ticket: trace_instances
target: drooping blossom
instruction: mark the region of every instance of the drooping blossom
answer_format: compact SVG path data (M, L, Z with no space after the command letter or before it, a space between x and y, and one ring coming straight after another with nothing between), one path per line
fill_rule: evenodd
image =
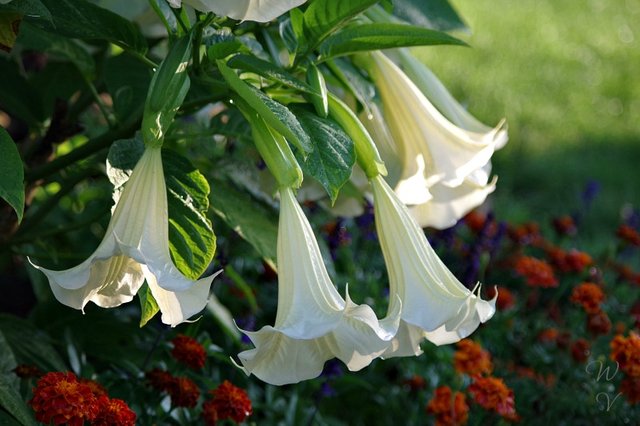
M103 240L93 254L80 265L59 272L33 265L44 272L56 299L62 303L73 308L84 310L85 305L90 301L104 308L116 307L132 300L146 279L148 286L162 313L162 321L172 326L180 324L203 309L206 305L210 286L215 274L195 281L187 278L176 268L170 256L167 194L160 148L147 147L132 172L116 204Z
M238 354L243 371L271 384L281 385L314 378L320 375L327 360L337 357L352 371L360 370L385 351L398 330L400 303L395 304L395 311L390 314L385 321L379 321L369 305L356 305L346 294L346 300L341 297L329 277L313 232L290 187L281 187L280 192L280 216L277 246L278 276L278 301L277 312L274 326L265 326L259 331L245 333L256 347Z
M212 12L217 15L226 16L238 20L247 21L267 22L306 2L306 0L167 0L172 7L180 7L182 2L191 6L198 10L205 12Z

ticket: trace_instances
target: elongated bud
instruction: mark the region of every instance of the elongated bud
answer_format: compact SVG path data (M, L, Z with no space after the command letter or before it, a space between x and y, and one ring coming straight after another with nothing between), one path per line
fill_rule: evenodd
M380 156L374 142L364 126L360 121L352 110L333 94L328 93L329 116L339 123L344 130L351 138L354 141L357 159L358 163L365 173L370 179L380 175L387 175L387 171L385 165Z
M306 94L306 97L313 105L317 114L325 119L328 115L328 94L324 77L318 68L314 64L310 64L306 74L306 82L320 95L312 94Z
M303 173L286 139L276 131L269 127L265 120L242 99L235 97L234 102L251 125L253 139L255 145L270 171L277 180L279 187L299 188L303 179Z
M174 44L168 54L154 74L148 91L143 118L142 132L144 143L149 146L161 146L166 132L188 92L190 86L190 82L187 72L187 67L191 52L191 36L180 39Z

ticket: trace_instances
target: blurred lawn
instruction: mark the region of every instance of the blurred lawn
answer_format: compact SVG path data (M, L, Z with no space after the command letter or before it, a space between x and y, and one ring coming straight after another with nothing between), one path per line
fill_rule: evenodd
M504 116L508 119L510 140L506 148L494 156L494 172L500 176L498 188L493 198L494 208L499 218L516 221L539 220L546 222L554 215L572 213L580 208L580 192L591 178L600 182L601 190L590 211L581 237L590 247L606 245L620 218L622 205L628 204L640 208L640 0L594 0L572 1L535 0L451 0L472 30L472 34L457 34L473 48L429 48L418 52L457 97L479 118L488 124L495 124Z

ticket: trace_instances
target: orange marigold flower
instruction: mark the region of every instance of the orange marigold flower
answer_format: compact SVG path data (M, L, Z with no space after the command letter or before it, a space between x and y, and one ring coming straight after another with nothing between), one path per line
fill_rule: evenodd
M82 426L85 421L92 421L97 415L99 408L97 399L88 386L80 382L74 373L68 372L52 372L46 374L39 379L33 390L33 398L28 402L35 412L36 420L42 423L58 425L65 424L72 426Z
M588 341L582 338L578 338L571 345L571 354L573 358L576 362L583 363L587 360L590 354L590 345Z
M627 339L621 335L617 335L610 344L611 350L611 359L615 361L619 364L621 370L631 377L640 378L640 336L632 331Z
M538 335L538 340L543 343L549 343L554 342L558 339L559 335L559 331L557 329L553 328L549 328L542 330Z
M545 249L551 263L559 271L565 273L571 273L569 272L577 273L582 272L585 268L593 263L593 260L589 254L574 249L566 251L560 248L551 246Z
M477 343L469 339L463 339L457 343L457 349L454 355L454 366L455 370L462 374L475 375L484 374L482 373L490 374L493 368L489 352L485 350Z
M40 377L44 374L39 368L33 365L20 364L13 369L13 372L19 377L24 379L27 378L32 378Z
M526 279L526 283L531 286L538 287L558 287L558 281L555 276L553 270L549 264L533 257L525 256L521 256L516 260L515 267L515 271Z
M629 403L634 404L640 403L640 378L629 377L625 377L620 384L620 392L625 396Z
M508 387L501 378L491 377L476 377L468 389L474 398L475 402L487 410L495 411L502 416L508 419L515 419L517 416L515 408L515 403L513 391Z
M536 245L542 242L542 238L539 231L539 224L532 222L524 224L515 227L509 227L508 231L508 235L516 244L525 245Z
M136 415L123 400L113 398L109 398L105 395L98 398L100 410L95 420L91 424L94 426L135 426L136 419Z
M621 239L629 244L636 246L640 246L640 233L632 227L628 225L622 224L618 229L616 235Z
M231 419L238 423L243 421L252 414L252 404L245 390L236 386L226 380L210 393L214 397L203 404L203 414L205 422L208 426L215 425L217 420Z
M195 370L203 369L206 358L206 353L204 347L194 338L181 334L179 334L172 340L173 348L171 352L172 356L178 361Z
M200 396L200 390L196 383L186 377L174 377L168 389L167 390L171 398L172 405L176 407L195 407Z
M80 379L80 382L88 386L91 390L93 394L97 397L103 396L107 396L108 393L105 387L99 383L93 380L87 379Z
M552 224L557 234L563 236L561 235L574 236L577 232L577 227L573 218L569 215L565 215L560 217L552 219Z
M485 224L486 220L486 215L475 210L473 210L466 215L463 220L468 227L473 231L477 233L481 231Z
M597 311L599 312L589 314L587 320L587 328L592 334L597 335L603 335L608 334L611 330L612 324L607 314L603 311Z
M174 381L174 377L169 373L164 371L157 368L155 368L145 373L145 377L149 385L155 389L161 391L168 391Z
M570 300L574 303L582 305L582 306L587 313L594 314L600 311L600 305L605 298L605 295L600 286L597 284L589 282L583 282L573 288Z
M505 310L509 309L515 305L516 301L516 297L512 291L505 287L500 287L498 293L498 297L496 303L497 308L500 310ZM488 292L487 295L490 300L496 292ZM495 286L491 288L495 289Z
M456 426L465 425L468 420L469 405L467 405L465 395L460 392L454 392L447 386L441 386L436 389L433 397L426 406L427 413L436 415L436 426Z

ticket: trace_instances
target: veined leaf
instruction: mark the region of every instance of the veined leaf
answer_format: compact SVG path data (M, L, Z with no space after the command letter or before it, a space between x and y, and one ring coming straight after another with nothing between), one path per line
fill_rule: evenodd
M399 18L414 25L430 28L443 31L458 30L465 30L467 27L455 10L447 0L393 0L393 14Z
M351 0L347 1L325 0L316 0L311 3L304 13L303 22L305 35L309 46L312 47L316 46L332 33L336 31L350 19L368 8L379 1L377 0Z
M159 307L149 288L146 282L140 289L137 294L139 298L141 309L141 316L139 326L144 327L159 311Z
M218 179L212 179L212 185L213 189L210 198L213 211L225 221L229 227L235 231L244 239L251 244L262 257L275 264L278 221L278 216L276 212L247 193L239 189L231 183Z
M353 142L340 126L330 119L321 117L300 108L296 112L304 128L312 137L315 147L305 161L299 160L304 172L314 178L325 188L333 203L336 199L340 189L349 178L356 158L355 150Z
M319 93L306 83L298 79L283 69L271 63L250 55L246 55L240 54L233 57L228 61L227 65L232 68L239 69L255 73L264 77L278 82L303 92L319 96Z
M24 179L24 170L22 160L14 142L7 132L0 126L0 198L4 199L15 211L20 223L23 217L25 198L25 193L23 181Z
M403 47L431 45L459 45L466 46L465 42L441 32L409 25L386 23L371 23L352 26L341 31L326 39L322 44L319 49L324 59L356 52Z
M71 37L89 40L105 40L121 47L126 50L130 50L144 54L147 50L147 42L135 24L110 11L95 5L85 0L41 0L41 3L51 12L51 19L27 18L31 22L48 31Z

